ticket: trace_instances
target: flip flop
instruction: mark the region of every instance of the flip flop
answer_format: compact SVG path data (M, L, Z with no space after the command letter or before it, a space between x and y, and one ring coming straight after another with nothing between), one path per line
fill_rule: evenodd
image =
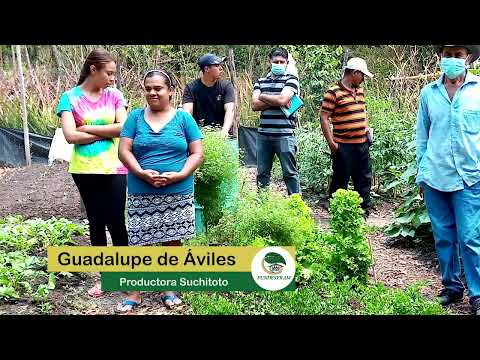
M182 300L181 299L178 295L179 294L175 294L173 301L175 305L178 305L176 306L183 304Z
M87 291L89 292L87 292L89 296L96 298L103 296L104 293L98 285L99 284L95 284L95 286L94 286Z
M161 299L165 306L170 309L181 304L182 304L182 302L180 298L176 295L175 294L169 295L163 294L162 296L161 294Z
M116 312L122 313L126 313L131 311L138 307L141 303L143 301L137 302L129 299L125 299L122 303L117 304Z

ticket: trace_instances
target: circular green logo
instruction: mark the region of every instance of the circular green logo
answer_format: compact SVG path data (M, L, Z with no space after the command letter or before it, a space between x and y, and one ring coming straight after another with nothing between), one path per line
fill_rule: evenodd
M283 257L283 256L278 253L274 252L270 252L265 255L265 256L262 263L262 268L263 266L264 271L270 274L280 274L283 270L284 266L286 265L286 261Z

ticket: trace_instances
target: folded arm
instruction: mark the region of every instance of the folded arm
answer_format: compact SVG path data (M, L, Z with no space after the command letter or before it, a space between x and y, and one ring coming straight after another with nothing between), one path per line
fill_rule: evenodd
M274 95L260 94L259 96L259 100L271 106L287 106L294 95L294 92L289 88L284 88L280 94L278 95Z
M259 96L261 95L261 91L259 90L254 90L252 97L251 106L253 111L262 111L270 107L270 105L263 101L259 100Z
M127 117L127 113L125 107L121 107L116 110L115 115L115 123L107 125L84 125L76 129L78 131L91 134L99 136L103 138L114 138L119 137L122 129L123 124Z
M78 131L76 127L74 118L72 113L68 111L63 111L61 115L62 128L66 141L70 144L89 144L99 140L103 139L103 137L89 133Z

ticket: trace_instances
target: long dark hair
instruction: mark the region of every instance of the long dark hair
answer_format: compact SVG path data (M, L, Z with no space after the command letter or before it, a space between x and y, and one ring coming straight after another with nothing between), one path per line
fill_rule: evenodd
M86 79L90 74L90 69L91 65L95 65L96 69L100 69L106 64L115 60L111 54L106 50L101 48L97 48L90 52L85 61L81 70L80 76L77 85L81 85Z

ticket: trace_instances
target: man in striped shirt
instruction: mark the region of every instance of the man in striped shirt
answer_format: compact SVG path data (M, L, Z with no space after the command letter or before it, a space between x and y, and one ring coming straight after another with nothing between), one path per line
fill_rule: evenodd
M352 177L354 188L360 195L363 200L361 205L365 212L365 218L368 217L371 200L370 196L372 172L369 151L369 145L367 129L368 125L365 106L364 89L360 86L364 79L364 75L374 77L368 70L366 62L359 58L352 58L347 62L342 80L336 85L328 89L324 96L321 108L321 122L322 130L332 154L332 167L333 173L329 191L329 198L340 188L347 189L350 177ZM334 127L332 132L329 119Z
M263 78L258 79L254 86L252 98L252 110L261 111L257 142L257 186L263 188L269 186L274 154L278 156L281 164L284 181L289 195L297 193L301 193L299 177L295 156L298 150L298 145L294 133L296 122L296 113L288 117L282 112L281 107L288 106L293 96L298 94L299 82L297 77L287 72L288 58L288 51L283 48L275 48L270 52L269 57L271 65L271 71Z

